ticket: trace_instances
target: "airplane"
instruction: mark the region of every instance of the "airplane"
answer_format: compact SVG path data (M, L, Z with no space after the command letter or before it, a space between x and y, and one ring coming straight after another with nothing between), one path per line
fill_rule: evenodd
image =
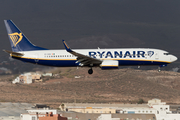
M129 66L133 65L137 66L148 65L155 65L159 66L159 68L171 63L177 60L176 56L170 54L166 51L158 49L142 48L121 48L103 49L97 48L99 49L78 49L72 50L65 41L66 40L62 40L63 44L64 44L65 50L50 50L45 48L39 47L31 43L28 39L21 31L12 21L13 20L4 20L5 26L6 27L11 46L12 50L13 51L3 50L8 53L9 53L12 58L26 62L42 65L60 67L79 67L77 66L85 67L89 67L88 73L91 74L93 73L93 67L99 67L103 70L115 69L119 69L120 66Z

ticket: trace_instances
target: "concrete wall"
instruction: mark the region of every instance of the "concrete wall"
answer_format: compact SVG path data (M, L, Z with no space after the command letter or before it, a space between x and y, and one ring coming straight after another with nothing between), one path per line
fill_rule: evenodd
M97 119L101 114L86 113L82 114L84 113L62 113L60 114L64 117L66 117L71 118L68 120L97 120ZM116 118L125 119L129 118L130 119L134 119L132 118L136 119L138 118L144 120L156 120L152 118L155 118L155 115L153 114L112 114L112 118Z

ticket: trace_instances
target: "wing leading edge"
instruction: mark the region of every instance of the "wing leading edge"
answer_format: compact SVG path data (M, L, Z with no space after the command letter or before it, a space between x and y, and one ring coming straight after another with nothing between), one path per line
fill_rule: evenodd
M78 65L83 66L91 66L89 67L100 65L102 62L102 60L90 57L86 55L84 55L80 53L78 53L74 51L69 47L65 41L66 40L62 40L63 43L66 49L66 51L77 57L77 62L75 63L81 63Z

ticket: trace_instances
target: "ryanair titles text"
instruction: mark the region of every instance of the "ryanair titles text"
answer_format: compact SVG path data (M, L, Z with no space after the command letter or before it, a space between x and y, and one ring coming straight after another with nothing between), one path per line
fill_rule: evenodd
M126 57L133 58L140 58L140 57L144 58L146 54L145 54L146 52L144 51L112 51L114 52L110 51L100 51L102 52L98 51L94 52L96 51L90 51L89 54L89 56L94 58L98 57L103 58L128 58ZM153 51L148 51L147 50L147 55L151 57L154 53Z

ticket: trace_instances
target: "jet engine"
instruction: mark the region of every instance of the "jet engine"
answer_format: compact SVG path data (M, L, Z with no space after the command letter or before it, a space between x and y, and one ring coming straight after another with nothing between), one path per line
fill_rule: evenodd
M118 69L119 62L115 60L104 60L101 64L100 66L102 70L109 69Z

